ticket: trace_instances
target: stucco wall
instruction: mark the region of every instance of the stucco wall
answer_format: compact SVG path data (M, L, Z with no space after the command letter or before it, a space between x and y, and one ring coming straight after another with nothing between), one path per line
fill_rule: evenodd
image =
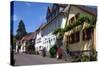
M57 28L64 28L65 27L66 19L63 15L60 15L58 16L45 27L42 29L42 33L44 36L49 34L55 30Z
M90 50L93 43L92 39L85 41L82 40L82 34L80 34L80 42L71 44L66 44L64 45L68 45L68 49L71 51L75 51L86 50ZM81 10L78 8L74 6L71 6L69 13L67 24L68 26L69 24L69 20L78 13L80 13L80 15L87 16L92 17L90 18L94 17L88 13L83 11L84 10ZM64 35L64 42L66 42L66 36L71 32L66 32ZM84 27L88 24L85 23L83 27ZM81 32L83 28L81 29L80 27L81 31L80 29ZM73 30L73 29L72 28L72 30ZM94 32L95 32L95 31L94 30ZM95 39L94 40L95 42Z
M69 44L68 46L70 51L77 51L90 50L91 49L92 41L93 40L88 40L90 41L82 41L81 43L79 42L80 43Z
M71 6L70 9L68 19L67 25L69 25L69 20L78 13L80 13L80 15L84 16L88 16L92 18L93 16L90 14L82 10L75 6Z
M38 38L41 37L41 43L39 44L34 45L37 47L39 47L40 45L45 47L46 47L46 48L48 52L50 48L54 45L55 45L56 40L56 36L52 34L53 31L58 28L64 28L66 23L66 17L63 17L65 16L61 14L61 15L58 16L51 22L45 27L41 30L41 34L38 34L36 40L36 42ZM42 33L43 37L40 36ZM44 39L47 38L47 40ZM50 43L49 41L50 39ZM55 38L55 39L54 40L54 38ZM45 42L46 42L46 43L45 44Z

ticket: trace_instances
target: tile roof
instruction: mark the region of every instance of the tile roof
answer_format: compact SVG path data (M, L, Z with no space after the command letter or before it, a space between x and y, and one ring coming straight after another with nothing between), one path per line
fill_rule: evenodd
M17 40L16 43L16 45L20 45L21 44L21 40Z
M33 33L30 33L22 38L21 40L28 40L35 39L35 32L31 32Z
M62 11L64 12L68 11L70 8L70 6L75 6L91 14L95 16L97 16L97 8L93 8L88 6L78 5L65 4L55 4L58 5L60 7L64 7L65 9ZM50 23L42 23L38 29L35 31L40 31L38 30L42 29ZM52 10L49 6L48 8L51 13L52 11ZM67 8L65 8L65 7L66 7Z
M36 32L41 30L47 23L42 23L36 31Z
M81 9L87 12L93 14L91 15L97 16L97 8L93 8L93 6L85 6L77 5L73 5L76 6Z

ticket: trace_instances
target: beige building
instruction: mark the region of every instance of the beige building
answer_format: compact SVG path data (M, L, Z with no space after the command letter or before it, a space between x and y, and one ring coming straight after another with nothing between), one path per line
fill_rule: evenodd
M95 28L97 13L96 15L96 11L97 11L95 7L93 8L92 8L88 6L86 7L87 6L70 5L69 12L68 11L68 16L67 20L68 19L66 23L66 28L70 27L71 25L71 28L65 32L63 41L64 43L65 50L66 48L70 53L71 55L75 55L79 54L78 55L82 53L86 55L90 55L90 53L92 49L96 49L96 43L95 45L96 41L95 43L96 39L95 41L96 37L95 39L96 35L95 36L96 32L95 30L97 29ZM77 24L78 17L79 18L81 17L87 17L91 19L93 23L92 25L89 23L85 21L79 24Z

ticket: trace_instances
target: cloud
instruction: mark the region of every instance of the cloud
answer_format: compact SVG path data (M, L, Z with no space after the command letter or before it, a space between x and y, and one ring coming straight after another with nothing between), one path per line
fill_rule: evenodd
M15 14L13 18L14 21L17 21L18 19L17 15Z
M31 6L31 4L29 3L24 3L28 6Z

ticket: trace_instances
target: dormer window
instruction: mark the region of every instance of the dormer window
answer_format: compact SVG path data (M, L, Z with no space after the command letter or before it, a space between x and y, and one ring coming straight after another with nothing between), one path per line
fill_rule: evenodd
M92 33L93 28L89 27L91 28L84 29L83 32L83 39L84 41L89 40L93 37L92 36L93 31Z
M41 36L43 37L43 33Z
M73 24L75 20L75 18L73 16L69 21L70 24Z
M75 15L76 19L80 18L79 17L80 13L78 13Z
M74 21L74 17L73 18L72 16L71 21Z

